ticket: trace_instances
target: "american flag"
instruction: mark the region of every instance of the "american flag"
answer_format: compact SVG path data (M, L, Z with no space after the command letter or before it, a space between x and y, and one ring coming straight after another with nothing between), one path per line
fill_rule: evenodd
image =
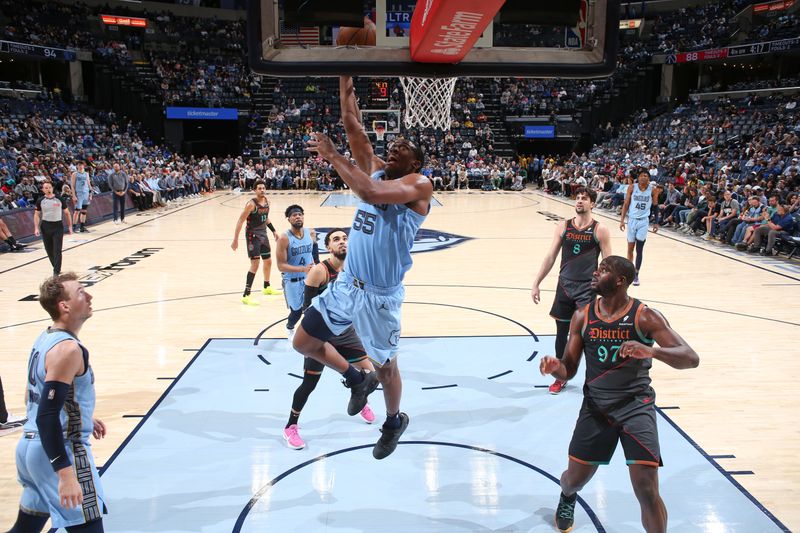
M292 24L287 24L281 21L280 28L282 42L286 45L311 45L315 46L320 44L320 35L318 27L309 27L299 26Z

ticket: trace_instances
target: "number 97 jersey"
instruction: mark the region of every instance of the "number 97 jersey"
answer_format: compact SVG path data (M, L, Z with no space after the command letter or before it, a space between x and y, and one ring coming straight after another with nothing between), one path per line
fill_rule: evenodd
M406 272L411 268L412 261L410 252L417 232L426 217L401 204L379 204L375 205L359 201L348 239L348 250L345 271L354 277L377 287L388 288L400 285ZM372 174L372 179L379 180L384 176L383 170Z
M636 299L631 298L628 306L609 321L602 320L598 315L599 298L587 305L582 332L586 365L585 382L588 396L601 407L617 402L621 399L649 388L651 380L649 373L652 363L651 359L622 358L619 353L620 346L627 341L637 341L646 345L653 345L654 341L646 336L640 329L638 323L639 315L646 306Z

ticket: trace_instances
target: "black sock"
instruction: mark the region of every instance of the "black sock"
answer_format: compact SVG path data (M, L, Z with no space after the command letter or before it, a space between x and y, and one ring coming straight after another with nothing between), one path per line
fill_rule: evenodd
M556 322L557 333L555 343L555 355L560 361L563 357L567 343L569 334L570 322L568 321L557 321Z
M563 500L571 503L575 501L577 497L577 493L576 493L571 496L566 496L562 490L560 497Z
M287 428L292 425L296 425L298 423L300 414L293 411L290 411L290 415L287 423L285 427Z
M387 417L385 422L384 422L383 426L388 429L398 429L401 425L402 421L398 412L393 415L387 413Z
M636 240L636 251L635 266L637 278L641 267L643 256L643 252L645 241Z
M243 295L245 297L251 294L251 288L255 277L255 273L248 271L246 280L246 284L245 289Z
M364 378L359 369L350 364L345 372L341 374L345 379L347 385L349 386L356 385L362 382Z
M264 289L268 288L269 286L270 288L270 282L268 281L264 281Z

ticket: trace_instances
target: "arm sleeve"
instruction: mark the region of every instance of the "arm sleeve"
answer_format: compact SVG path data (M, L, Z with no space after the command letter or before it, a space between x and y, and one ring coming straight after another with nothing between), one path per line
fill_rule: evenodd
M315 265L320 263L319 254L319 250L318 243L314 242L312 250L312 257L314 261Z
M46 381L41 394L36 421L42 445L54 471L58 471L71 465L65 446L62 426L60 420L60 413L64 406L65 400L69 390L69 384L57 381Z
M270 222L268 224L267 222L267 226L274 234L276 231L274 225Z
M318 293L318 287L313 287L308 285L304 285L304 299L302 309L304 311L310 306L313 299Z

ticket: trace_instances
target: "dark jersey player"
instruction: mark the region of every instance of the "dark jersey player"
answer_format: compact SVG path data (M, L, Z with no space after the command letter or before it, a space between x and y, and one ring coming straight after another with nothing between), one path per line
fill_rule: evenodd
M555 297L549 314L556 320L555 356L559 359L563 357L569 333L569 324L575 310L584 306L595 298L590 286L592 274L596 270L600 253L604 258L611 255L610 232L605 225L593 219L591 215L597 194L592 190L583 187L576 189L575 218L558 222L551 246L534 281L531 294L534 303L538 304L540 300L540 284L552 268L560 251L561 263ZM566 385L566 381L556 379L549 389L550 394L559 394Z
M539 371L567 381L576 375L582 353L586 355L586 371L583 402L569 447L569 461L560 481L562 491L555 518L556 525L563 533L573 528L576 495L594 475L599 465L608 464L618 443L623 446L635 495L639 501L643 526L647 532L666 532L667 512L658 490L658 467L662 465L656 424L655 395L649 373L654 358L678 369L695 368L699 363L698 354L671 328L664 316L628 295L627 291L636 275L634 264L622 257L611 256L604 259L593 276L591 286L599 296L595 301L576 311L570 323L570 336L563 360L548 356L542 358Z
M242 298L242 302L248 305L259 305L259 302L250 296L252 286L260 261L263 261L264 286L262 292L267 295L281 295L281 291L275 290L270 286L271 258L271 251L266 231L269 227L277 243L278 236L269 218L270 203L266 196L266 186L264 181L257 179L254 185L255 197L247 201L238 219L231 247L235 252L238 247L238 240L242 225L246 223L245 235L250 266L247 274L245 287Z
M324 243L331 257L313 266L306 276L303 310L309 307L313 298L325 291L327 287L335 281L342 270L346 259L348 235L343 229L333 229L326 234ZM292 405L288 421L284 429L284 438L290 448L301 449L306 446L299 433L298 423L301 412L320 379L325 366L321 363L310 358L305 358L303 380L294 393ZM331 345L351 364L358 368L374 372L374 368L354 328L352 326L343 333L330 339ZM368 404L359 412L364 421L370 424L374 422L375 416Z

